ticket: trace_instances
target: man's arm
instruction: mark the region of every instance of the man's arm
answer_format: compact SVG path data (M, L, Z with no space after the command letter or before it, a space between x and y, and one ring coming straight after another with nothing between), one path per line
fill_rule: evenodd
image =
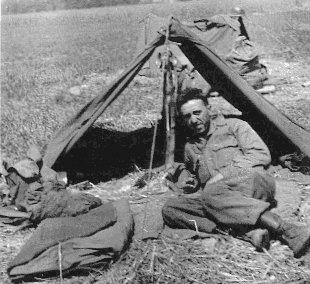
M196 176L194 172L194 167L195 167L193 159L193 154L188 144L185 145L184 154L184 163L185 167L182 173L182 181L180 185L181 188L185 194L187 194L195 192L199 189L199 183Z
M166 178L167 180L167 185L174 191L184 194L190 194L196 192L199 188L199 184L197 179L194 173L193 172L193 164L192 160L185 147L184 158L184 163L175 163L173 168L167 176Z
M271 157L269 149L263 141L255 131L251 127L247 122L237 119L230 119L228 122L230 129L234 135L237 140L242 153L233 159L231 163L227 166L220 170L220 172L224 177L236 174L243 168L263 168L269 165L271 161Z

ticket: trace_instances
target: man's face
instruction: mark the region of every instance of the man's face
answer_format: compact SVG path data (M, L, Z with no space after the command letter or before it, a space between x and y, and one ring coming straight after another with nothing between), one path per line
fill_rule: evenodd
M207 107L201 99L194 99L189 101L182 105L180 109L183 120L188 128L192 131L193 135L197 135L205 133L209 128L210 124L210 119Z

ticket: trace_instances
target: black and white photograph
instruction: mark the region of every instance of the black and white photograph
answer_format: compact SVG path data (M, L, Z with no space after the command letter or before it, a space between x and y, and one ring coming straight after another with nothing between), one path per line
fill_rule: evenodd
M200 284L310 284L310 0L1 0L0 209L0 283L69 284L161 284L165 283Z

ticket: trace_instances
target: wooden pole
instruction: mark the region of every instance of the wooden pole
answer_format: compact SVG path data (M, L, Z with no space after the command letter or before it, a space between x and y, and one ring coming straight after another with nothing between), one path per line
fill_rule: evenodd
M165 163L166 169L170 168L173 165L174 161L175 137L175 113L176 97L175 92L176 94L175 84L174 80L175 76L173 73L173 66L171 62L171 56L168 56L167 61L168 61L164 72L163 88L164 102L164 117L166 128L166 139Z
M168 159L168 164L169 166L173 165L175 156L175 140L176 142L175 134L175 130L176 122L175 124L176 116L176 101L178 93L177 92L177 80L178 80L177 76L177 72L173 69L172 73L173 87L174 85L173 92L171 95L170 106L169 110L170 114L170 138L168 152L169 150Z
M162 115L165 125L166 134L165 145L165 166L166 170L172 166L174 162L175 138L175 123L176 101L176 73L174 70L174 66L172 62L172 54L169 48L168 43L170 25L171 19L169 22L166 32L166 36L164 56L162 59L163 89L163 108Z

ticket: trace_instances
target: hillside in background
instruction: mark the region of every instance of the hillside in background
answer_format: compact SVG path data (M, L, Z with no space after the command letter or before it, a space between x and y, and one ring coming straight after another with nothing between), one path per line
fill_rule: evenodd
M214 0L1 0L1 14L11 14L30 13L48 11L78 9L85 9L90 8L122 5L143 4L147 4L154 5L150 3L153 3L157 6L168 4L176 6L183 5L193 6L192 5L202 4L206 7L210 6L213 9L215 5L221 12L225 12L229 11L230 7L237 5L247 8L251 12L270 12L289 11L297 9L305 9L309 8L310 4L309 0L256 0L252 1L244 0L220 0L222 1Z
M62 10L73 9L81 9L98 7L111 6L121 5L136 4L140 2L140 0L2 0L1 3L1 8L2 14L9 14L28 13L46 11Z

